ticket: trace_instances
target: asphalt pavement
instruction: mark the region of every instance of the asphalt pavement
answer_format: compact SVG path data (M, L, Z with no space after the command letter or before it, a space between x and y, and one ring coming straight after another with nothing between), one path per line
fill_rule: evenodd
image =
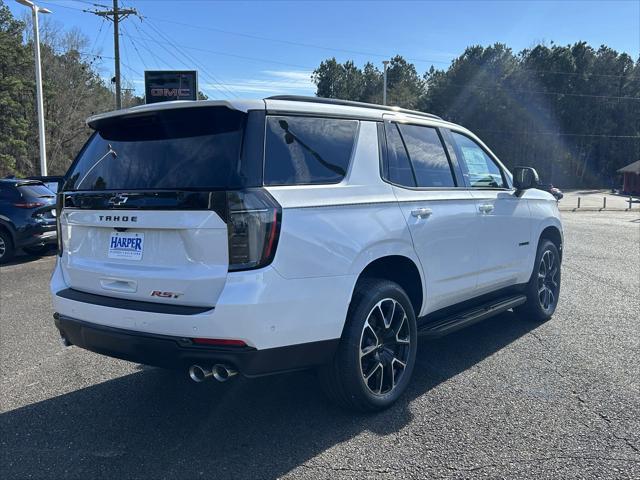
M311 371L249 380L242 378L225 383L192 384L184 375L107 358L74 347L64 348L58 343L47 286L55 258L20 257L0 271L0 479L256 478L568 478L640 478L640 215L636 212L570 212L564 214L566 240L560 305L552 321L542 324L531 323L510 312L437 341L421 341L413 381L407 394L392 409L373 415L351 414L326 402Z

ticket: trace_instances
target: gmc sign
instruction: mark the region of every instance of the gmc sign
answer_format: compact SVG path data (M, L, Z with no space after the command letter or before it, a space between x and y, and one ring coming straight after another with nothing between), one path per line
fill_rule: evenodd
M145 71L145 91L146 103L154 103L175 100L197 100L197 71Z

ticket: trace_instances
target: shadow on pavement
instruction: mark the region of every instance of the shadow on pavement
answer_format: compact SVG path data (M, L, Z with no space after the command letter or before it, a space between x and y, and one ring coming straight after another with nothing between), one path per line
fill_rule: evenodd
M6 263L0 264L1 267L5 267L10 266L19 265L38 260L44 257L49 257L54 255L58 252L56 248L52 247L41 255L32 255L27 253L20 250L16 253L15 257Z
M326 450L365 431L386 435L400 430L412 420L410 401L471 367L535 328L536 324L526 322L509 312L437 341L421 341L413 380L407 394L392 409L373 415L363 415L343 411L326 402L318 387L313 372L302 372L250 380L242 379L224 384L213 383L192 384L181 374L145 367L139 372L14 410L0 415L1 446L0 473L1 478L136 478L195 477L273 478L281 476Z

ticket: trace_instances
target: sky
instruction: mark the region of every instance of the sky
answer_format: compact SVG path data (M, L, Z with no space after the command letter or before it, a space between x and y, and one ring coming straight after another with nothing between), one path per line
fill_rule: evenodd
M142 94L144 70L167 69L198 69L200 89L211 98L261 98L276 94L314 95L315 88L310 79L313 70L325 59L334 57L341 62L352 59L360 67L369 60L382 68L382 61L399 53L414 64L420 74L432 67L444 69L470 45L488 45L498 42L505 43L516 52L542 42L564 45L583 40L595 47L605 44L636 59L640 56L640 0L619 1L278 1L148 0L120 0L120 8L134 8L143 18L129 17L122 22L121 35L122 74L125 82ZM106 9L95 4L111 7L111 0L42 0L35 3L54 11L46 20L56 22L65 28L78 28L89 40L83 53L103 56L97 60L101 76L111 78L113 72L113 24L83 10ZM15 15L20 17L27 9L11 0L4 0Z

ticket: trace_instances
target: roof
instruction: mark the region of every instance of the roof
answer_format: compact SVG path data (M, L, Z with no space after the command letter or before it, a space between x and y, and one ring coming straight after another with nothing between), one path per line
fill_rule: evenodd
M346 100L329 98L291 95L278 95L269 97L264 100L278 100L324 104L340 106L345 106L365 108L402 113L441 120L441 117L432 114L419 111L406 109L395 106L382 105Z
M282 95L268 97L263 100L252 99L248 100L235 99L231 100L174 101L162 102L142 105L126 109L107 112L92 116L87 119L87 124L94 129L97 123L109 118L123 117L157 111L172 109L208 107L223 107L244 112L251 110L265 110L275 112L287 111L316 113L317 114L331 114L350 115L365 119L382 120L385 115L400 115L428 120L443 121L440 117L432 114L396 107L343 100L304 96Z
M38 180L34 180L19 178L0 178L0 184L15 186L33 184L42 184L42 182Z
M617 171L617 172L622 173L631 173L640 174L640 160L638 160L618 170Z

